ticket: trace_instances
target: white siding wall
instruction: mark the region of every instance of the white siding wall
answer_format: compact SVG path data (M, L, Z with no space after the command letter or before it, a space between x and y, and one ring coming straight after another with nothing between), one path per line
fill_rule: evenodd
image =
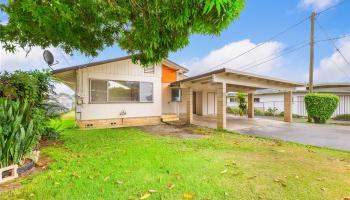
M169 83L162 83L162 113L165 114L175 114L179 115L181 113L185 113L186 111L186 103L184 102L172 102L171 97L171 88L169 87Z
M134 64L129 60L115 62L108 63L93 67L90 67L78 70L77 77L77 83L78 87L77 91L77 95L81 96L83 100L83 104L81 106L81 112L80 119L83 120L106 119L115 118L120 118L119 114L122 110L126 110L126 117L136 117L157 116L161 116L161 103L162 98L161 93L162 89L161 82L161 65L155 66L155 73L144 73L144 69L139 65ZM153 103L115 103L93 104L89 103L89 79L117 80L153 82Z

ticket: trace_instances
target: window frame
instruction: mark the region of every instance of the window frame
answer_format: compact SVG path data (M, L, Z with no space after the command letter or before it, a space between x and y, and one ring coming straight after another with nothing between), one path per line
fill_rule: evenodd
M154 103L154 83L149 81L130 81L131 82L138 82L139 84L139 100L137 101L108 101L109 97L108 86L108 81L128 81L130 80L118 80L102 79L98 79L90 78L89 81L89 104L112 104L129 103ZM91 88L92 82L93 80L104 81L106 81L107 90L106 93L107 93L106 97L106 102L93 102L91 98ZM140 84L141 82L146 83L151 83L152 85L152 100L150 101L140 101L140 92L141 92L140 88Z
M171 102L182 102L183 98L182 96L182 92L183 92L181 88L171 88L170 97L171 98ZM173 96L172 93L173 95L173 90L179 90L180 98L180 100L179 101L175 101L173 100Z

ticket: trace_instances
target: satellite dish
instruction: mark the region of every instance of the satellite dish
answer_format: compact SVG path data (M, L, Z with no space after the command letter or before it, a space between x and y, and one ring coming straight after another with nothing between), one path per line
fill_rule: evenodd
M43 55L43 57L46 63L50 66L52 66L54 62L54 57L52 53L48 50L44 50Z

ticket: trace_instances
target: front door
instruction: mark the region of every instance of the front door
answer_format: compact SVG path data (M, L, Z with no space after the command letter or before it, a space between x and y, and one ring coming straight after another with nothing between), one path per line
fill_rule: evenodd
M213 92L208 92L207 95L207 114L209 115L213 115L217 114L215 112L215 93Z
M193 106L192 104L193 110L193 114L196 114L196 92L193 92Z

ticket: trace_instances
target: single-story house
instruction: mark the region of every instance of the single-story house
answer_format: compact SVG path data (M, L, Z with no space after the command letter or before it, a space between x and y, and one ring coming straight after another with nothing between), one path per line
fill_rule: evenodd
M318 93L325 93L334 94L339 96L339 102L338 106L336 110L333 114L333 116L345 114L350 114L350 83L327 83L325 84L315 84L313 90ZM274 109L278 112L284 112L283 99L283 91L267 89L263 90L256 91L254 99L255 104L255 108L265 111L269 109ZM308 116L305 107L304 98L308 91L307 85L303 87L298 87L293 93L292 105L292 110L293 114L304 116ZM228 95L227 104L230 107L234 107L238 106L238 101L234 98L235 94L233 93Z
M254 117L254 92L260 89L276 89L284 92L284 99L285 121L292 122L291 104L293 91L303 84L224 68L195 76L191 77L186 77L187 69L167 59L156 65L144 67L133 63L130 56L117 58L54 70L54 75L75 91L76 101L76 116L77 124L82 128L100 128L151 125L158 124L162 121L181 120L192 123L193 115L216 116L218 128L226 128L226 92L248 92L248 117Z

